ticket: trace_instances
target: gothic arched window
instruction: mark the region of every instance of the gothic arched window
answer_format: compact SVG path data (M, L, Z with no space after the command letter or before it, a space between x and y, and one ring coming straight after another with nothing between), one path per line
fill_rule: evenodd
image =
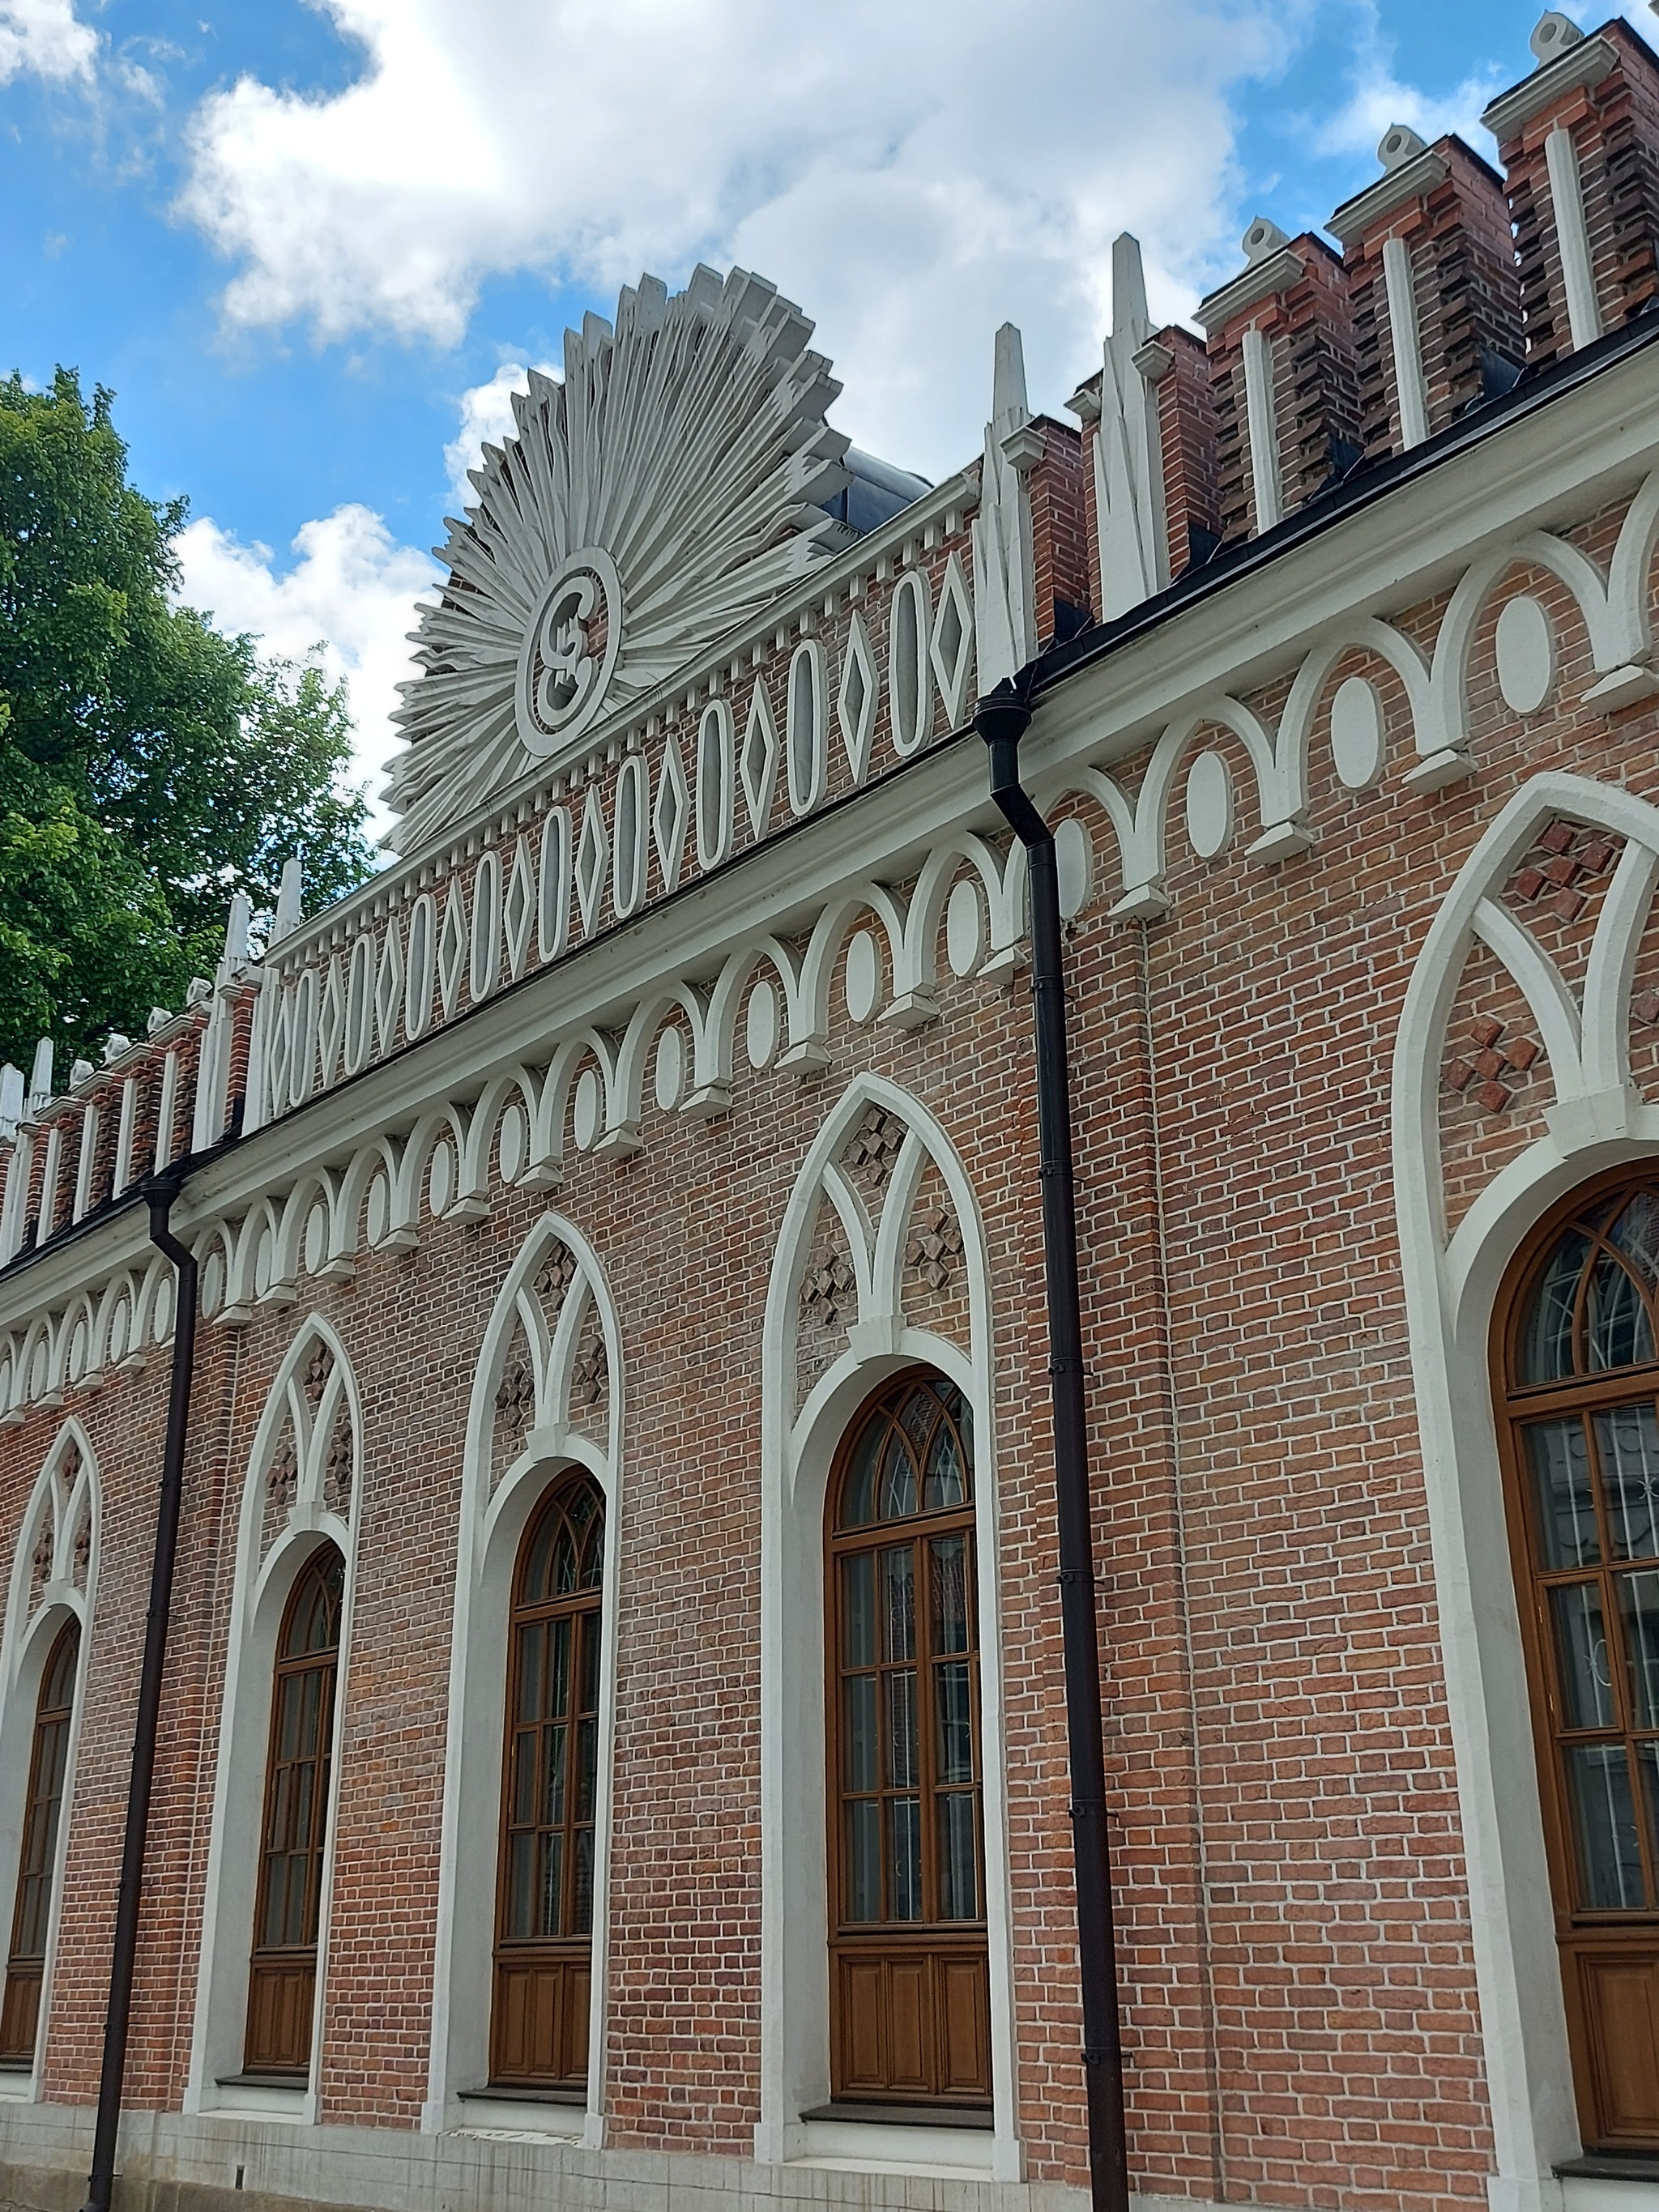
M599 1486L586 1473L561 1478L536 1510L520 1547L510 1625L491 2043L491 2080L496 2083L586 2092L595 1873L605 1509Z
M985 2106L991 2098L988 1984L982 1834L972 1441L969 1410L961 1392L939 1376L914 1371L889 1384L860 1413L845 1441L830 1483L827 1531L830 1776L832 2092L837 2100Z
M72 1620L61 1629L48 1654L38 1697L3 2000L0 2004L0 2063L26 2063L33 2060L37 2036L80 1644L80 1625Z
M264 1802L244 2063L249 2074L299 2076L309 2072L331 1780L344 1571L340 1552L325 1543L307 1560L288 1601L277 1642Z
M1605 1182L1543 1225L1510 1276L1514 1291L1502 1312L1504 1355L1499 1382L1514 1550L1528 1660L1548 1853L1580 2116L1586 2149L1659 2152L1659 1176Z

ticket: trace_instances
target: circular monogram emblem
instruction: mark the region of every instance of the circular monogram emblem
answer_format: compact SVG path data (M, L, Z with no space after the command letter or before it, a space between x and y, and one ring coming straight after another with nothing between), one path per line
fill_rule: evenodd
M602 549L586 548L568 557L543 592L527 627L519 658L516 688L516 719L522 741L533 756L545 757L586 730L600 713L621 647L623 608L621 580L614 559Z

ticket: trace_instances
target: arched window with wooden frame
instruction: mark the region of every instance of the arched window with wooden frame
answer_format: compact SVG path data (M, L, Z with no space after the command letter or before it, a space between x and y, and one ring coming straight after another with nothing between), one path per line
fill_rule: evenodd
M911 1370L887 1384L853 1421L832 1473L828 1508L826 1580L830 1899L831 2081L836 2101L988 2108L992 2094L983 1836L972 1435L969 1408L961 1391L935 1374Z
M519 1547L510 1620L491 2035L491 2082L586 2096L587 2075L597 1833L605 1531L605 1499L592 1476L580 1471L556 1480L534 1512Z
M0 2003L0 2065L27 2065L34 2057L54 1886L80 1648L80 1626L73 1619L60 1629L46 1657L38 1694L3 1996Z
M248 2074L291 2080L309 2075L331 1772L344 1576L344 1561L333 1544L323 1544L307 1559L288 1601L277 1638L250 1973L244 2066Z
M1509 1510L1540 1766L1540 1789L1577 2101L1587 2151L1659 2154L1659 1170L1635 1176L1601 1180L1547 1218L1511 1267L1500 1303L1497 1367Z

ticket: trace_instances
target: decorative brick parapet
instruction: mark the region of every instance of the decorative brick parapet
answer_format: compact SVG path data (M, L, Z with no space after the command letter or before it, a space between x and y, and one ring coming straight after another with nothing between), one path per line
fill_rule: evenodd
M1033 423L1043 440L1043 453L1030 476L1035 600L1038 635L1042 646L1081 627L1098 604L1090 574L1091 518L1085 500L1084 443L1077 429L1042 415Z

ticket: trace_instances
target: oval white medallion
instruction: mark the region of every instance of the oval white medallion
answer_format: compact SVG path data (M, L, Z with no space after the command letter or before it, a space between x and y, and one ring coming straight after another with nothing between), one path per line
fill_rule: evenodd
M1382 703L1373 685L1362 677L1349 677L1339 687L1332 702L1330 724L1333 759L1338 778L1348 789L1358 791L1371 788L1381 778L1384 763L1384 732Z
M966 877L955 884L947 901L945 921L947 957L953 973L959 978L966 978L978 966L982 940L982 900L978 883Z
M573 1130L577 1148L585 1152L591 1148L599 1133L601 1100L599 1079L596 1070L590 1066L583 1069L576 1083L573 1111Z
M776 989L769 980L763 978L756 982L747 1002L745 1025L745 1047L750 1066L759 1071L770 1062L778 1039L778 1007Z
M328 1222L325 1207L319 1202L312 1208L307 1220L304 1238L304 1261L307 1273L315 1275L321 1267L327 1255Z
M201 1304L204 1314L210 1318L217 1311L222 1300L223 1268L220 1253L216 1247L202 1267ZM128 1341L130 1314L125 1298L118 1299L112 1312L108 1334L108 1357L112 1363L118 1363L125 1355ZM0 1381L0 1407L6 1403L5 1381L9 1381L9 1367L4 1379Z
M447 1140L441 1140L434 1149L431 1159L428 1179L428 1199L431 1212L435 1218L441 1218L450 1205L454 1192L454 1158Z
M658 1041L654 1065L654 1093L658 1107L665 1112L673 1110L679 1103L683 1085L684 1056L682 1034L677 1023L665 1029Z
M1524 593L1510 600L1501 611L1496 629L1495 648L1499 689L1506 703L1514 713L1525 715L1537 711L1549 696L1554 679L1554 641L1549 618L1539 601Z
M366 1231L368 1243L373 1247L378 1246L388 1231L390 1210L390 1188L385 1175L377 1173L370 1184L366 1202Z
M855 932L848 942L845 957L844 990L848 1015L855 1024L863 1024L871 1019L876 1008L879 981L879 959L875 939L868 929Z
M498 1141L500 1167L503 1181L509 1185L515 1182L524 1166L527 1137L527 1126L523 1109L515 1103L508 1107L501 1120Z
M1087 902L1091 886L1092 869L1092 844L1085 826L1073 817L1061 823L1054 834L1060 910L1064 920L1073 920Z
M171 1280L164 1277L158 1285L152 1310L151 1325L152 1341L159 1345L166 1342L171 1333L173 1319L173 1289Z
M1206 751L1194 760L1187 779L1185 809L1187 830L1194 848L1200 857L1210 860L1223 853L1231 840L1233 824L1233 793L1231 775L1225 759L1217 752Z
M271 1230L267 1226L261 1231L256 1249L254 1268L254 1285L256 1296L263 1297L270 1288L273 1277L275 1260L275 1241Z

